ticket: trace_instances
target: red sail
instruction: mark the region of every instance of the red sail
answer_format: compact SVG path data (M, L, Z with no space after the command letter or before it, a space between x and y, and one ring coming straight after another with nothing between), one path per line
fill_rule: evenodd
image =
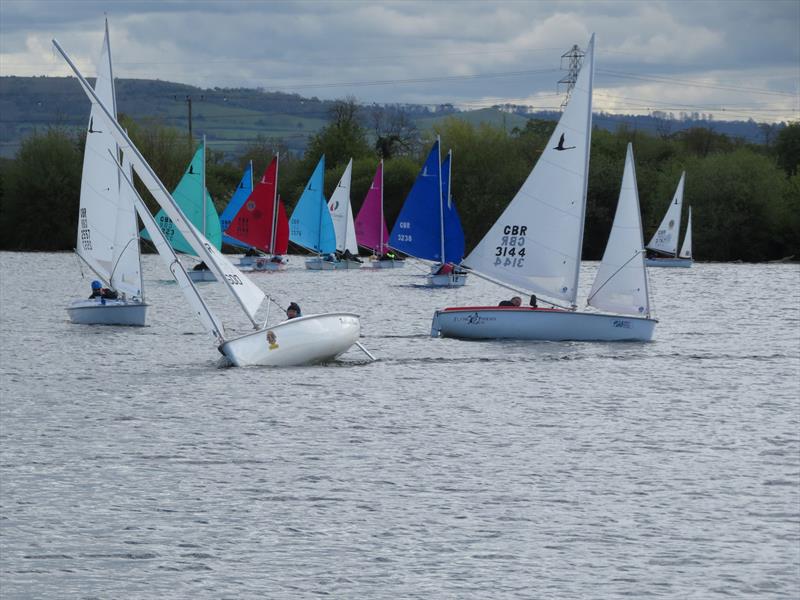
M269 252L272 232L272 225L276 195L278 162L275 156L266 169L261 179L255 186L252 192L233 219L224 233L242 242L265 252ZM278 230L280 230L280 208L279 210ZM276 235L277 240L280 241L280 235ZM287 238L288 236L288 220L287 222Z
M281 200L280 196L278 196L278 210L274 254L281 255L287 253L289 240L289 223L284 204Z

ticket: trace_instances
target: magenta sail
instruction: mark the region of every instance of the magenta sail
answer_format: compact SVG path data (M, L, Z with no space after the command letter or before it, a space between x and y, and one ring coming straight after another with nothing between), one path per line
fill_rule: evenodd
M385 254L388 250L387 244L389 236L383 213L383 163L382 160L378 167L371 186L367 194L360 210L355 220L355 230L358 244L381 255Z

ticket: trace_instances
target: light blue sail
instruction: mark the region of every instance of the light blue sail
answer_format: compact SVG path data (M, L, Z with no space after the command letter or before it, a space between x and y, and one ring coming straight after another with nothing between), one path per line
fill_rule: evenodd
M389 237L389 245L395 249L414 257L441 262L441 218L440 211L442 194L439 144L438 139L434 144L403 205Z
M460 219L455 204L450 195L450 173L452 160L452 153L448 153L448 155L442 164L442 194L445 242L445 257L444 262L459 264L463 258L465 247L465 241L464 234Z
M290 220L290 234L289 239L293 242L308 249L321 254L328 254L336 251L336 241L334 225L324 195L323 189L325 165L325 159L324 154L318 163L292 213Z
M217 249L221 248L221 234L220 221L212 199L207 190L203 188L204 172L204 147L200 146L182 178L173 192L172 196L186 217ZM175 227L172 221L162 209L155 216L155 220L175 251L188 254L197 255L179 231ZM203 229L203 195L205 195L205 233ZM151 240L149 235L144 229L139 233L143 239Z
M228 226L242 207L253 190L252 163L250 163L245 170L244 174L229 203L220 216L220 224L222 232L222 241L227 244L246 248L250 246L224 233Z

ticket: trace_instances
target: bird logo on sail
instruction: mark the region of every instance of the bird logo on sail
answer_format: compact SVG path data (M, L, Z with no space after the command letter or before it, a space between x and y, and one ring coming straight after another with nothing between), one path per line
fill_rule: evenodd
M90 118L90 121L88 133L103 133L102 131L93 129L93 118L94 117Z
M565 140L565 134L562 133L559 140L558 144L554 149L558 151L562 151L576 148L576 146L564 146Z

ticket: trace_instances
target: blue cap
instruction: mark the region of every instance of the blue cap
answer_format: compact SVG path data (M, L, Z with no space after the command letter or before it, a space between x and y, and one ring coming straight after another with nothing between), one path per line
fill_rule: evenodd
M100 289L101 289L102 285L100 281L96 280L95 280L91 282L91 287L93 290Z

